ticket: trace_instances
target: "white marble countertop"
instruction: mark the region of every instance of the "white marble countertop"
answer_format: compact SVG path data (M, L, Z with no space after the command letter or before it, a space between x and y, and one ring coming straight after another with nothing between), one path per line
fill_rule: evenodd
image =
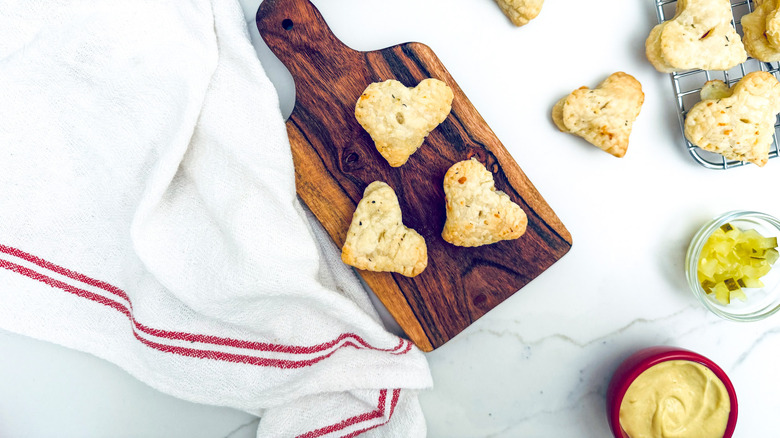
M735 323L722 320L707 312L687 289L683 270L684 252L696 229L711 217L732 209L752 209L780 216L780 159L770 161L763 170L753 165L726 171L711 171L698 166L683 148L668 75L657 73L644 58L644 40L656 20L653 0L619 1L548 1L539 17L523 28L512 27L492 1L448 0L378 2L373 0L314 0L338 37L357 50L374 50L407 41L421 41L431 46L491 127L568 228L575 239L571 252L538 278L443 347L428 355L436 388L420 395L430 437L608 437L603 399L611 374L623 358L642 347L657 345L680 346L708 356L729 374L740 398L736 437L769 436L778 409L780 316L756 323ZM85 354L0 331L0 437L254 437L258 420L244 413L183 402L153 390L107 362ZM626 158L615 159L571 135L559 133L548 115L555 101L581 85L593 86L619 69L634 75L642 84L647 98L634 128ZM253 42L273 81L279 86L282 110L289 114L292 106L292 80L259 38L253 22L258 0L242 0Z

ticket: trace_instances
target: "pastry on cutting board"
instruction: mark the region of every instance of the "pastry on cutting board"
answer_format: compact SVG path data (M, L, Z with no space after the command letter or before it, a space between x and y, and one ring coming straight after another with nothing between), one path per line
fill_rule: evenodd
M503 240L517 239L525 233L527 222L527 216L520 206L513 202L506 193L496 190L493 176L482 163L473 158L453 164L446 173L443 182L446 204L446 220L442 233L443 239L457 246L472 247L490 244Z
M454 94L448 85L440 80L430 78L422 81L415 87L407 87L395 80L373 83L368 86L358 100L355 110L355 116L363 128L371 135L377 149L392 167L398 167L406 163L409 158L423 143L426 136L446 119L451 110Z
M427 248L424 238L414 230L403 225L400 206L394 190L384 182L376 181L368 185L354 213L342 250L342 262L363 270L386 272L396 272L409 277L413 277L421 273L427 266Z

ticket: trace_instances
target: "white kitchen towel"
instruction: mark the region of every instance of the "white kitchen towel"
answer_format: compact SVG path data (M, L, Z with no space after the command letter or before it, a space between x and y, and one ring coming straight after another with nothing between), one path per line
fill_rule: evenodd
M0 3L0 328L85 351L109 360L158 390L195 402L234 407L261 416L258 437L424 436L425 425L415 391L432 385L424 356L411 343L386 332L352 271L341 265L335 246L309 225L295 195L293 166L277 96L249 42L245 22L236 0L5 0Z

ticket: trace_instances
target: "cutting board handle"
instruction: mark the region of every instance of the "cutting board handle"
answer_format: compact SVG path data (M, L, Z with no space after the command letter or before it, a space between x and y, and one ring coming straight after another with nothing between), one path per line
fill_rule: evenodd
M344 44L334 35L318 10L309 0L264 0L260 5L256 15L256 21L259 32L271 50L290 71L295 80L303 77L313 68L326 70L344 63L348 59L353 58L359 54ZM308 56L296 56L303 52Z

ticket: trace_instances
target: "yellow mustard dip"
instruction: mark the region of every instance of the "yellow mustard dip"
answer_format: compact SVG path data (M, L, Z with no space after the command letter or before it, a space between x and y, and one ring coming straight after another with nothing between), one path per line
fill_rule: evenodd
M730 399L724 384L710 369L698 363L682 360L661 362L640 374L629 387L622 401L619 414L621 426L631 438L722 438L726 427L730 410Z

